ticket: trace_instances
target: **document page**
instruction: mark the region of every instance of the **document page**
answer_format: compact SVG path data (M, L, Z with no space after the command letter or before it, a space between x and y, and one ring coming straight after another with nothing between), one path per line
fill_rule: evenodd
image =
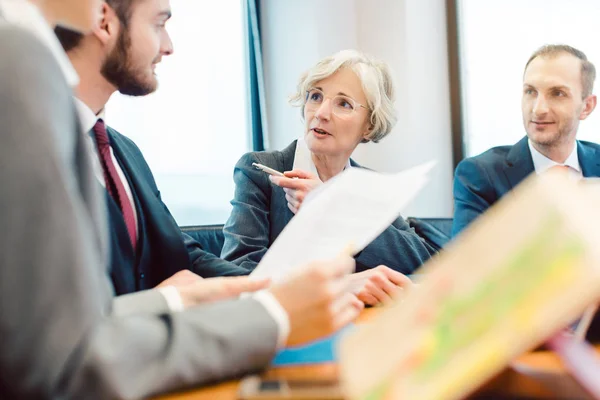
M387 228L425 185L428 180L428 174L435 162L431 162L396 174L384 174L360 168L350 168L326 183L308 197L297 214L283 230L251 275L257 278L270 278L273 282L277 282L301 266L313 261L334 258L351 247L352 254L358 253Z

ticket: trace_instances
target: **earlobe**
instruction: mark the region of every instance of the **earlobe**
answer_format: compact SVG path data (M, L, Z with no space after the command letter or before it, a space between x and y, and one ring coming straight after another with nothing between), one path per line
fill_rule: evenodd
M372 133L372 128L367 129L369 130L364 131L366 132L362 135L362 139L361 142L364 143L368 142L370 141L370 137Z
M365 131L363 135L363 140L366 141L370 141L370 138L372 135L374 127L371 123Z
M585 103L584 109L581 115L582 120L587 118L594 110L597 104L597 99L596 95L591 95L586 98Z

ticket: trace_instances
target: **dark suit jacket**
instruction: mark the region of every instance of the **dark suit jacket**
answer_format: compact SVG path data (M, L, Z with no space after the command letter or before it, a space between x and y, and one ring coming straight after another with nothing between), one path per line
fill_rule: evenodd
M528 139L525 137L513 146L502 146L493 148L477 156L465 159L459 163L455 173L454 186L454 207L453 236L456 235L503 196L515 187L529 175L534 172L534 167L531 154L528 145ZM600 177L600 145L583 141L577 141L578 156L584 177Z
M249 270L253 270L280 233L294 215L288 208L283 189L270 183L267 174L254 168L251 163L257 162L280 171L287 171L293 168L296 145L296 140L282 151L248 153L239 160L234 171L234 179L236 186L232 212L224 227L224 244L221 257L231 261ZM405 220L400 217L357 256L357 272L383 264L405 274L410 274L432 255L436 252L409 227ZM353 167L358 165L351 160Z
M111 128L107 129L115 156L128 180L134 199L138 220L138 243L135 255L129 239L125 223L117 203L106 193L110 221L112 268L111 275L118 295L151 288L182 269L189 269L204 277L247 274L248 272L234 264L220 259L201 249L200 245L188 235L181 232L176 222L163 202L151 171L138 147L129 139Z

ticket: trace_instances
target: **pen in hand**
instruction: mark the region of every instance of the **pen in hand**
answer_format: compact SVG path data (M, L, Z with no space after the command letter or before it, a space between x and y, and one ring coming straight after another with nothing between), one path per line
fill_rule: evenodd
M255 168L267 173L271 175L284 177L285 175L282 173L278 171L264 165L257 163L252 163L252 164Z

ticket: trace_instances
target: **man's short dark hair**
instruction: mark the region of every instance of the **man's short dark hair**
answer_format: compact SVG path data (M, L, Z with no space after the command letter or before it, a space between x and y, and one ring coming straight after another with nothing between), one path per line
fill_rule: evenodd
M525 72L531 62L538 57L552 58L565 53L570 54L577 58L581 61L582 96L585 98L592 94L596 73L595 66L591 63L583 52L571 46L562 44L551 44L547 45L544 45L534 52L527 62L525 68Z
M80 33L60 26L56 26L54 31L62 46L66 52L68 52L77 47L81 41L84 36Z
M138 0L104 0L115 12L121 23L126 28L128 25L132 14L133 6ZM72 50L78 46L83 38L83 34L58 26L55 29L55 33L62 45L65 51L68 52Z

